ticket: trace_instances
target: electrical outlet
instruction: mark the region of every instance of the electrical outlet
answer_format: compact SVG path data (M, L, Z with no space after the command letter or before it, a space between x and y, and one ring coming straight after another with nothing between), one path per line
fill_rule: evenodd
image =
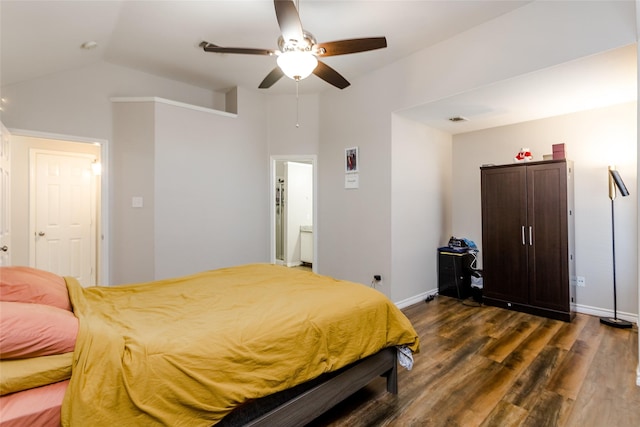
M381 275L374 275L371 283L371 287L377 287L378 283L379 285L382 279Z
M576 279L576 286L581 287L585 287L586 285L585 277L583 276L577 276Z

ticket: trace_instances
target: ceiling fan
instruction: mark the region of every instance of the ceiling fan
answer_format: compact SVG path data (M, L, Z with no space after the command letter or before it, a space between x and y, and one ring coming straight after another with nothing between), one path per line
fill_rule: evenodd
M386 37L380 37L349 39L323 43L318 43L313 35L303 29L297 8L292 0L274 0L275 13L282 34L278 40L278 50L274 50L254 48L245 48L223 47L204 41L199 44L205 52L277 56L277 66L268 74L260 84L259 88L264 89L269 88L285 75L296 81L304 79L312 73L339 89L343 89L351 84L338 72L317 58L363 52L387 47Z

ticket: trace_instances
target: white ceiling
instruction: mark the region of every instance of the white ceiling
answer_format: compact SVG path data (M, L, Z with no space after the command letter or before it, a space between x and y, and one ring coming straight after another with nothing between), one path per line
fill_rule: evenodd
M583 58L540 71L521 76L406 110L401 113L407 117L452 134L456 134L550 117L623 103L635 101L637 97L637 50L634 44L625 47ZM462 117L468 120L454 122L450 121L451 117Z
M235 86L255 88L275 65L275 57L207 53L197 46L203 40L223 46L276 49L279 32L272 0L194 1L144 1L122 0L96 1L24 1L1 0L0 4L1 46L0 83L4 86L102 61L120 65L216 91L222 91ZM367 0L300 0L299 11L304 28L322 42L351 38L387 36L388 48L369 52L325 58L325 62L353 83L359 76L524 5L530 1L473 0L469 1ZM571 64L524 77L526 85L517 80L479 90L416 108L405 113L430 125L454 133L486 127L488 123L506 124L507 120L527 120L541 114L542 105L554 104L558 112L565 101L549 96L562 93L581 95L580 84L599 88L597 93L626 92L632 84L635 98L635 49L628 49L607 59L608 67L598 67L598 58L585 59L594 70L593 79L587 81L581 64ZM339 90L312 75L300 84L300 93L315 93L326 90ZM283 78L267 91L272 94L295 93L294 81ZM449 122L442 119L452 115L462 115L474 120L451 127ZM93 50L82 49L81 44L93 40L99 45ZM568 75L579 68L582 76L579 82ZM540 92L536 86L543 84L552 89L550 94ZM527 89L534 89L537 96L532 98ZM603 85L616 84L613 90Z

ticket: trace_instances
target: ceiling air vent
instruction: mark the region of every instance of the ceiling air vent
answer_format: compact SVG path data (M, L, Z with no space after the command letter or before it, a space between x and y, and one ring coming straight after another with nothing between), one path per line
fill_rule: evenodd
M455 117L450 117L448 120L452 122L457 122L468 121L468 119L464 117L460 116L453 116Z

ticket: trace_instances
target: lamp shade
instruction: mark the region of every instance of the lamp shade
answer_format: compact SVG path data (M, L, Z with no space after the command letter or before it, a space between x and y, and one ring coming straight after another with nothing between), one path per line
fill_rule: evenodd
M309 76L317 66L318 62L316 57L309 52L299 51L286 51L279 55L276 62L286 76L294 80L301 80Z

